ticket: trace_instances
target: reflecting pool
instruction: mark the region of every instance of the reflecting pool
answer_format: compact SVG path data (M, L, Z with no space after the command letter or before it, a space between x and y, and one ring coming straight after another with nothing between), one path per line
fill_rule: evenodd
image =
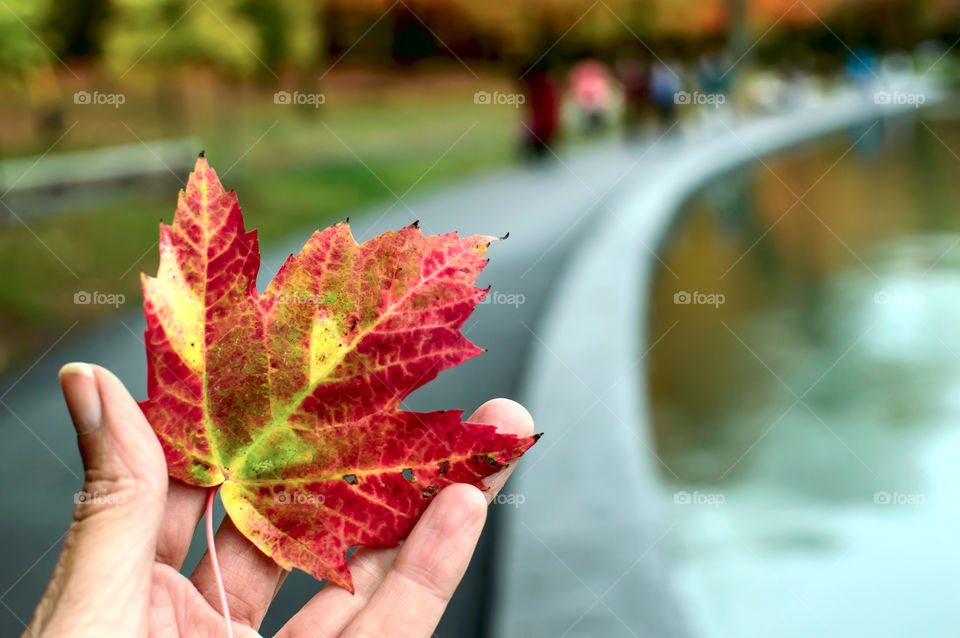
M664 264L657 273L648 338L653 424L670 517L679 522L672 536L680 589L700 637L956 636L960 621L956 582L960 567L960 247L960 125L952 116L956 106L865 126L762 161L719 179L689 201L661 255Z

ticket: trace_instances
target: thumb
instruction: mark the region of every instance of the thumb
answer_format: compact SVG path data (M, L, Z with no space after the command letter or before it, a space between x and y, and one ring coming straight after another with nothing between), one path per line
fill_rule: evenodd
M148 616L151 573L157 538L164 510L167 485L166 467L161 447L137 404L117 378L105 369L83 363L70 363L60 370L60 380L65 399L78 436L78 444L85 471L83 489L74 496L74 515L52 580L31 625L35 635L47 632L51 635L145 635Z

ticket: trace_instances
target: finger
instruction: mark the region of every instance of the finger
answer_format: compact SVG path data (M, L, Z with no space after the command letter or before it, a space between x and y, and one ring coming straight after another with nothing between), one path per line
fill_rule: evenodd
M322 627L321 635L338 635L366 604L383 581L399 552L399 548L377 549L359 548L348 561L355 589L355 595L335 586L327 586L310 600L283 628L277 638L290 638L303 635L314 635ZM499 432L521 436L530 436L534 429L532 417L519 403L505 399L494 399L483 404L467 421L478 423L495 424ZM492 502L514 469L514 462L484 480L489 489L483 493L487 503Z
M166 467L160 446L138 406L117 378L103 368L74 362L61 369L60 378L64 396L78 436L78 443L85 470L85 484L75 497L74 520L69 529L50 585L37 611L31 629L36 636L45 631L52 635L94 635L97 630L108 628L113 635L138 635L146 633L151 570L166 494Z
M351 594L344 589L328 584L317 594L291 619L283 627L275 638L289 638L338 636L347 625L368 602L382 582L399 552L399 547L381 549L358 548L347 562L355 589L355 593Z
M401 549L392 567L368 604L347 626L343 636L389 636L419 638L431 635L468 566L486 518L487 505L480 491L470 485L454 484L441 491L428 508Z
M259 627L285 573L272 559L264 554L239 532L229 517L225 517L215 536L216 549L231 616L235 621L255 628ZM192 582L214 609L221 610L219 591L208 552L206 552L191 577Z
M497 426L497 431L504 434L514 434L522 437L531 436L534 432L534 422L532 417L522 405L514 401L500 398L488 401L475 411L468 421L483 424L492 424ZM489 489L484 492L487 503L491 503L503 487L514 470L516 462L511 462L499 471L487 477L483 482Z
M180 571L189 550L193 536L203 514L207 489L185 484L170 477L168 487L167 500L156 549L156 560Z

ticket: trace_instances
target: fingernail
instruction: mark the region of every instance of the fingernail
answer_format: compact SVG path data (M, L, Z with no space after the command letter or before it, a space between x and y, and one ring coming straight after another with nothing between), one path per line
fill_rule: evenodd
M67 405L78 435L86 435L101 425L102 410L97 382L92 368L88 363L74 362L64 365L59 372L59 376Z

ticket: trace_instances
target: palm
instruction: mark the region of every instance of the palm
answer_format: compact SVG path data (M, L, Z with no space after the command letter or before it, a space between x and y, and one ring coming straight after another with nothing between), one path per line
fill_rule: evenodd
M150 635L156 638L179 638L187 636L202 638L223 638L225 630L223 616L217 611L210 604L188 579L168 565L158 563L153 566L150 608ZM237 638L259 635L251 628L241 628L235 624L234 631Z
M26 633L32 636L72 635L80 637L110 635L218 638L226 635L216 573L208 556L204 556L189 579L180 573L196 529L204 513L208 490L167 479L163 451L142 412L118 379L102 368L77 364L65 367L60 379L75 424L87 476L84 489L111 498L79 504L50 585ZM430 637L470 560L485 519L486 508L513 470L514 465L486 478L486 498L473 486L454 484L437 494L401 548L373 550L359 549L348 561L356 594L334 586L323 587L281 630L277 637L383 635L416 638ZM227 517L216 534L215 545L236 638L253 638L286 573L244 537ZM469 419L473 422L498 424L501 431L528 437L534 426L525 409L509 401L498 400L486 403Z
M278 635L283 638L352 635L358 625L363 635L388 635L398 616L414 612L423 630L410 636L429 636L447 601L462 576L483 520L484 504L476 502L477 490L466 485L454 485L440 493L402 548L357 550L348 561L356 590L355 595L335 586L327 586L287 623ZM203 557L189 579L180 573L206 491L171 481L164 525L160 533L151 584L150 635L168 638L187 636L222 638L225 632L214 571L208 554ZM260 636L256 632L284 576L282 570L243 536L227 518L214 539L237 638ZM491 500L507 478L503 474L490 477L487 501ZM425 604L422 610L410 603L419 599ZM479 510L481 517L470 516Z

